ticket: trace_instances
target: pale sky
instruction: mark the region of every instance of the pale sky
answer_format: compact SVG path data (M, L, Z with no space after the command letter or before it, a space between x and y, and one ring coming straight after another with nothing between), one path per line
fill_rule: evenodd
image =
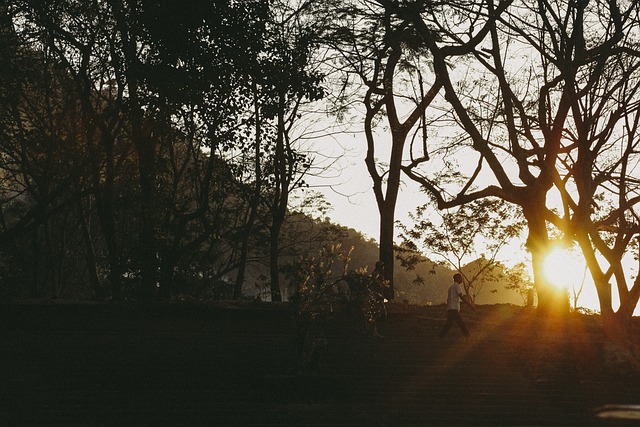
M379 230L379 215L372 188L372 182L364 162L365 148L363 142L351 137L348 145L343 143L341 149L346 148L347 152L340 157L334 166L338 169L321 177L311 177L307 180L313 190L322 193L333 208L328 217L334 222L352 228L377 241ZM420 193L416 184L405 178L400 193L395 218L409 225L408 213L426 201L425 195ZM599 306L592 282L587 272L583 291L580 296L578 305L597 310ZM576 282L574 286L578 288L582 280L584 267L579 265L572 267ZM508 251L520 259L523 255L521 247L522 242L515 242ZM636 315L640 315L640 309L636 309ZM509 255L503 253L502 258ZM618 308L615 302L613 308ZM614 294L614 301L618 298Z
M333 165L332 170L320 177L310 177L306 180L314 190L322 193L333 208L329 216L333 222L356 229L368 237L378 240L379 234L379 213L372 188L373 182L364 163L366 149L364 141L355 136L345 136L339 144L329 151L335 156L339 156L338 161ZM396 211L396 219L405 223L409 222L408 213L414 211L416 207L427 201L425 195L420 193L417 185L404 177ZM326 150L331 141L322 143Z

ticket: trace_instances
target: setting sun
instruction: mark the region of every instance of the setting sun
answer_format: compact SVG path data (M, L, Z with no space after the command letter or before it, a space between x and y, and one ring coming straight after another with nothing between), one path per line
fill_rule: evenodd
M574 254L567 250L560 247L555 247L547 254L543 263L543 270L545 277L551 285L559 289L569 289L576 284L580 282L584 274L584 263Z

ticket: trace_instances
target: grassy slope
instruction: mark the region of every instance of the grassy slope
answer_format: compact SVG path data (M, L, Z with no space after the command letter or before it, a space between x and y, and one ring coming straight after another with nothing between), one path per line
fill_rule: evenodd
M597 318L577 315L562 320L541 319L522 308L507 305L479 306L477 310L462 312L473 336L467 341L454 326L447 337L441 340L436 336L445 316L444 306L424 307L390 305L387 319L380 324L383 339L368 338L353 319L344 318L315 326L307 342L315 345L302 368L296 351L295 326L288 305L230 305L158 304L145 306L130 304L6 304L0 307L0 380L5 396L0 401L0 418L4 425L60 424L65 425L283 425L602 425L605 420L595 419L594 409L606 404L640 403L640 383L633 355L622 345L604 337Z

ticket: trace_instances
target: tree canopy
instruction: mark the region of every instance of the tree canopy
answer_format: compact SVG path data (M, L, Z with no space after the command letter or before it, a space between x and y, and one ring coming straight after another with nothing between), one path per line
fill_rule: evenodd
M464 249L474 230L488 231L502 243L517 233L496 215L495 200L509 204L523 219L540 309L568 308L567 294L548 285L542 270L543 258L557 243L579 246L596 287L603 316L632 316L640 298L640 280L628 275L627 261L635 253L640 232L638 160L640 64L638 2L531 0L430 2L425 0L273 1L219 1L203 6L200 2L169 0L40 1L12 0L0 5L0 85L0 240L4 281L11 281L21 293L62 295L70 280L87 284L88 295L122 298L129 287L146 299L179 295L185 283L216 283L216 293L241 298L249 263L269 264L270 299L282 299L282 265L291 237L284 224L296 216L295 200L315 198L304 185L317 153L305 146L304 127L317 119L305 105L329 111L324 121L356 120L366 152L365 160L380 218L379 259L385 261L387 280L395 278L396 211L406 179L421 185L425 216L433 218L437 210L457 208L459 225L449 224L452 248L438 247L446 233L424 241L428 250L456 255L453 247ZM24 259L37 260L30 269ZM450 212L440 216L448 225ZM621 304L614 310L614 295Z

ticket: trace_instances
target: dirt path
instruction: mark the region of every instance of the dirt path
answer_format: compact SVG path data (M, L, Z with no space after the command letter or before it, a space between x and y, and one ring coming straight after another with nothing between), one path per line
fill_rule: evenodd
M376 339L364 335L353 323L344 321L327 324L311 337L317 348L303 370L297 362L294 327L289 310L284 307L215 307L200 305L152 305L6 304L0 307L0 392L0 425L11 425L481 425L634 425L632 421L621 422L595 418L594 409L606 404L640 404L640 380L624 369L624 358L612 369L605 341L594 320L580 318L549 324L511 306L487 306L463 315L471 329L472 337L466 340L454 326L444 340L437 337L445 315L442 307L418 308L390 307L388 318L379 326L384 338Z

